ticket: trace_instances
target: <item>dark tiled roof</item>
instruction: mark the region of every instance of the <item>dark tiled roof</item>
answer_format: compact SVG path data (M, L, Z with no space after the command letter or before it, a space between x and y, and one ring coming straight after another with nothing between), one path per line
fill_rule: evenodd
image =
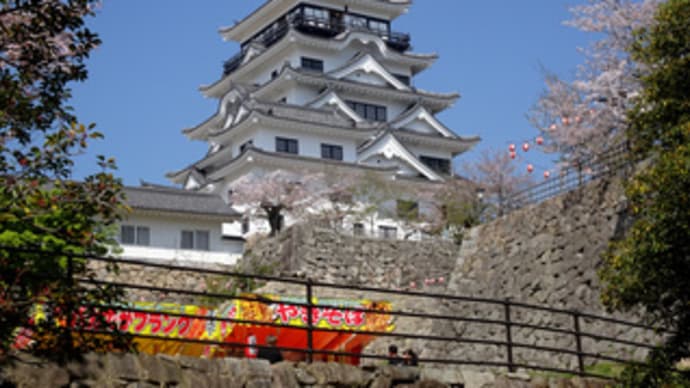
M146 187L125 187L124 191L127 197L127 204L134 210L144 210L157 211L169 213L177 213L192 214L208 216L234 218L240 215L229 206L217 195L184 190L172 187L152 186Z

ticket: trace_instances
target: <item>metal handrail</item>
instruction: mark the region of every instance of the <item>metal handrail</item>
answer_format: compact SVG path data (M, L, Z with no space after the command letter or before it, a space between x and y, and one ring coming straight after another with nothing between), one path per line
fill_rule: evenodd
M627 328L647 329L650 334L669 333L673 332L634 322L565 309L512 301L508 299L479 298L466 296L337 284L301 279L249 274L183 266L139 260L48 252L34 248L12 248L0 247L0 251L15 253L66 256L70 262L76 260L105 262L110 264L129 265L183 272L287 283L304 287L305 300L301 302L279 301L285 305L306 308L306 327L279 323L180 313L164 312L124 305L92 305L87 307L130 312L161 314L176 317L281 328L282 327L307 331L307 347L287 350L304 353L309 361L316 355L337 355L370 359L386 359L379 355L327 351L313 348L313 332L321 331L352 334L356 333L380 337L423 340L428 342L463 343L496 346L505 349L506 362L498 362L493 359L482 360L420 359L419 362L462 365L478 365L504 367L511 371L521 368L566 373L573 373L584 376L602 377L586 371L585 360L603 360L621 363L638 363L633 359L596 353L587 348L581 339L586 338L643 350L654 349L652 345L617 337L607 337L582 330L581 326L582 320L603 322ZM393 310L389 311L351 307L343 308L348 310L418 319L441 320L478 325L490 325L497 328L504 327L505 340L410 333L315 328L313 309L338 308L344 307L314 302L315 289L355 290L383 294L393 294L421 298L488 305L503 309L502 317L489 319L478 316L455 316L451 314L431 314L419 312ZM80 278L67 274L77 284L84 284L88 287L101 286L112 286L125 290L140 290L223 300L234 299L256 301L260 303L274 303L270 300L254 296L232 295L142 284L107 281L91 278ZM532 365L516 361L514 349L528 349L577 357L578 366L575 370L545 365ZM555 347L547 344L519 342L513 338L514 330L520 328L547 331L557 336L575 340L575 349ZM517 320L514 311L523 308L572 317L572 330L545 324L533 324ZM192 342L223 347L246 347L246 344L199 340L192 340ZM179 341L183 339L133 334L132 337L147 338L169 341ZM96 328L74 327L75 331L87 333L94 332Z
M573 191L592 181L615 174L629 166L629 147L627 143L621 143L595 156L586 162L582 161L571 162L568 168L562 170L559 174L544 181L526 188L511 195L506 201L504 212L509 212L530 205L538 203L565 193Z

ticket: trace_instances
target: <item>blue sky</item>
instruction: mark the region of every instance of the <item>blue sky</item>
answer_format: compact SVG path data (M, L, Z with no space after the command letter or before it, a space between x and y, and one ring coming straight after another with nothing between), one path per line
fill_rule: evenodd
M92 55L88 63L90 76L86 83L74 85L72 104L82 122L94 122L105 135L105 140L94 142L88 155L79 159L76 173L78 177L95 170L92 155L103 154L116 157L119 167L118 173L128 185L137 185L140 180L166 184L165 173L179 169L200 158L206 151L205 143L189 140L180 133L182 129L200 123L216 111L216 100L202 98L198 85L211 83L220 77L223 61L239 51L236 43L222 41L217 29L241 19L261 4L264 0L105 0L96 18L90 20L90 28L99 33L104 43ZM569 79L582 59L576 48L585 46L591 37L561 24L568 16L568 6L578 4L578 0L416 0L409 13L394 22L392 29L411 34L415 52L436 52L441 56L436 64L415 78L415 86L426 90L444 92L457 91L463 96L455 105L438 117L459 135L479 135L484 139L475 150L458 157L456 164L473 161L483 148L507 149L509 143L534 138L537 134L525 117L544 87L542 67ZM549 168L552 157L530 152L527 159L519 162L521 170L529 161L537 165L537 172Z

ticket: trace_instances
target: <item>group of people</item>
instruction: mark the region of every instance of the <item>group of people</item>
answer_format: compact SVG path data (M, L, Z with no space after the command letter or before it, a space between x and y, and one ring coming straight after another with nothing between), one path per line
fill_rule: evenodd
M398 347L395 345L389 345L388 360L389 365L415 366L418 366L418 356L412 349L408 349L404 351L402 357L398 353Z
M398 353L398 347L395 345L390 345L388 349L388 365L405 366L418 366L418 356L412 349L408 349L403 352L402 357ZM260 348L255 356L256 358L268 360L271 364L279 362L283 360L282 352L276 347L277 341L277 337L270 335L266 339L266 346Z

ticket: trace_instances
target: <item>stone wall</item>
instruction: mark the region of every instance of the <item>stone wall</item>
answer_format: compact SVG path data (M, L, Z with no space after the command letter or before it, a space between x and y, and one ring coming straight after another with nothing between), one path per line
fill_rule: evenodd
M520 210L472 230L464 242L447 290L451 294L476 297L504 299L509 298L513 301L582 311L602 315L608 315L600 301L600 285L596 271L601 264L601 255L611 240L620 236L629 222L626 213L626 201L620 179L596 181L581 189ZM505 348L456 343L437 347L427 355L489 361L507 361ZM465 323L455 324L437 321L431 333L463 337L506 341L505 327ZM582 332L652 344L658 339L649 331L632 329L620 325L581 319ZM575 336L515 327L512 331L513 341L529 344L576 350ZM556 314L525 308L512 308L511 315L512 320L534 325L544 325L567 330L574 330L573 316L565 314ZM503 320L505 315L504 306L498 305L491 307L474 303L446 303L440 308L446 313L459 316ZM577 368L577 357L517 348L514 361L558 367ZM584 350L595 353L642 358L645 352L607 342L584 339L583 344ZM634 314L614 316L627 320L638 321Z
M319 281L341 284L374 286L384 288L406 288L413 282L418 285L423 284L425 279L436 279L447 276L454 268L459 246L450 241L444 240L410 241L400 240L384 240L352 236L327 229L305 225L295 225L274 238L261 241L248 251L240 264L249 270L257 268L270 268L273 272L284 276L311 277Z
M226 283L231 278L220 275L211 275L189 271L150 267L132 264L119 263L116 271L109 270L109 265L103 262L91 261L88 268L95 273L95 277L99 280L145 286L200 292L206 291L211 292L218 291L219 286ZM167 302L189 304L219 304L223 301L171 292L166 293L133 288L125 288L126 295L124 300L131 301L148 301L162 303ZM191 269L200 268L216 271L233 271L236 267L219 264L208 264L201 266L196 262L143 260L149 263L157 263L182 267Z
M381 365L375 368L363 369L348 365L331 363L298 364L286 362L270 365L267 361L229 358L213 359L125 354L92 354L85 355L81 361L75 361L62 365L21 355L11 358L0 359L0 386L8 388L96 387L115 388L190 388L217 387L252 388L348 387L377 388L399 387L414 388L441 388L450 386L428 377L418 368ZM587 379L546 378L542 377L534 378L526 375L500 376L487 375L483 377L464 381L461 386L468 388L484 388L577 387L605 388L606 381Z

